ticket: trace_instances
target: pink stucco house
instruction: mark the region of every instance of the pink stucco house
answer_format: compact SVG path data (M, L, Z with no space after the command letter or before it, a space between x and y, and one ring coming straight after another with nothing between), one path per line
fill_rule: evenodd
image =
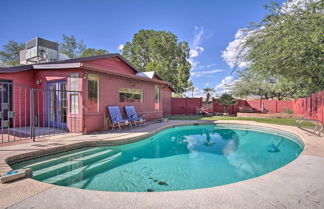
M107 106L112 105L118 105L122 111L124 106L129 105L133 105L139 113L145 113L147 121L152 120L171 114L171 93L174 91L169 82L165 81L157 74L153 72L141 72L119 54L107 54L107 55L70 59L61 61L30 65L26 65L14 67L0 68L1 94L0 92L1 103L5 103L0 110L5 115L2 119L6 124L7 127L29 126L31 122L39 126L66 127L69 131L78 132L90 132L103 130L105 127L105 119L107 116Z

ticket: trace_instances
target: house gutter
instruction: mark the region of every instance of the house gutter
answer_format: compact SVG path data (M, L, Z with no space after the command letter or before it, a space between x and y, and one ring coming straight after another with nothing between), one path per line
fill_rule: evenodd
M81 65L81 63L66 63L62 64L60 63L58 64L41 64L33 65L33 69L64 69L75 68L79 68Z

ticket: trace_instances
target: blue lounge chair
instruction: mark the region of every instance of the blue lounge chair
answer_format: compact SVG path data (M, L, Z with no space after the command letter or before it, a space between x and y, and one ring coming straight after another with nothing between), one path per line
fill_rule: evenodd
M116 127L118 127L120 131L121 129L121 127L124 126L130 125L130 127L132 127L131 122L130 124L128 120L123 119L122 115L118 106L108 106L108 111L111 119L112 125L112 130Z
M138 116L134 107L135 106L125 106L125 111L129 120L130 121L134 123L136 126L138 122L139 123L147 125L146 124L146 122L144 118L144 114L142 114Z

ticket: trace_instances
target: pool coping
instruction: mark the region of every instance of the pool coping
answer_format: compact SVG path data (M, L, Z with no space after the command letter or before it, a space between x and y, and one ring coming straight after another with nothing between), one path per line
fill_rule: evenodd
M167 193L178 194L187 194L200 192L205 193L211 190L218 190L231 187L236 184L241 185L249 184L250 182L261 181L263 177L285 171L289 173L290 166L305 156L312 156L318 158L324 159L324 145L323 141L324 137L319 137L299 129L297 127L269 124L247 121L203 121L199 120L179 121L175 120L156 124L152 124L146 127L139 128L133 132L131 130L126 135L124 132L118 133L96 134L82 135L67 137L54 137L43 142L37 142L35 144L44 145L35 149L34 143L17 145L7 147L6 152L0 147L0 173L10 170L9 164L20 161L24 158L24 160L55 153L62 152L87 146L95 146L116 145L125 144L141 140L157 133L165 129L180 125L205 124L228 124L251 125L261 126L275 128L295 134L301 139L304 144L304 149L297 159L278 169L264 175L243 181L221 186L201 189L180 191L158 192L153 193L167 195ZM24 187L34 187L35 192L33 192L23 195L19 198L12 198L10 201L2 200L3 195L0 196L0 202L4 203L5 207L16 204L19 205L21 201L26 201L31 198L36 198L47 191L59 190L68 192L75 191L79 194L83 194L92 195L105 193L114 196L118 195L125 196L125 195L134 200L135 196L143 196L142 198L146 199L143 193L151 197L152 195L147 193L127 192L114 192L96 191L77 189L52 185L41 182L31 179L25 179L13 183L0 185L0 195L2 187L13 188L17 185L17 188ZM94 136L98 137L100 139L90 139ZM66 142L62 146L62 141ZM322 174L318 172L318 177ZM322 196L324 197L324 187Z

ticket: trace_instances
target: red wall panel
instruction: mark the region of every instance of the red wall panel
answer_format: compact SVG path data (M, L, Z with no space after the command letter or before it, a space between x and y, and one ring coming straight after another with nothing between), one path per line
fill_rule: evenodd
M30 88L34 87L34 72L32 71L23 71L25 72L9 73L0 74L0 79L10 80L14 84L13 86L12 101L13 99L12 106L12 110L15 111L16 115L12 125L16 127L18 127L29 126L30 122Z
M162 104L163 116L171 115L171 98L172 90L169 88L163 88L161 89L162 97Z
M120 73L130 74L131 75L135 75L136 73L131 67L122 61L118 58L108 58L110 59L105 58L103 59L94 60L90 61L86 61L85 63L89 64L92 66L94 66L106 69Z
M311 94L308 98L301 98L293 100L282 101L274 100L238 100L235 105L228 105L227 112L231 114L236 114L240 106L248 106L252 108L256 112L262 112L262 106L267 113L283 113L287 109L292 110L294 115L301 115L306 118L320 120L324 124L324 91ZM187 114L188 109L186 101L190 99L190 101L201 100L201 98L176 98L172 98L171 106L171 110L172 114ZM222 113L224 110L224 106L216 101L218 100L213 98L213 104L212 106L213 112L218 113L216 112ZM193 110L194 109L201 106L199 103L195 104L191 102L190 108Z
M119 106L122 113L125 118L124 106L130 105L134 106L138 114L145 113L145 117L147 121L157 119L163 116L163 105L161 105L164 98L162 97L163 92L161 92L160 107L158 110L154 110L155 104L155 84L150 82L145 82L137 80L101 73L100 72L99 89L99 112L95 112L89 111L89 107L90 103L87 99L88 97L88 85L85 80L83 88L84 93L85 103L85 110L84 114L85 120L85 126L86 132L98 131L103 129L104 125L104 119L107 114L107 106ZM120 102L119 95L119 88L124 88L139 89L144 91L144 95L143 102ZM98 74L97 72L87 71L88 74Z
M172 115L183 115L188 114L193 115L191 114L196 114L197 108L202 106L202 98L172 98L171 101L171 111Z

